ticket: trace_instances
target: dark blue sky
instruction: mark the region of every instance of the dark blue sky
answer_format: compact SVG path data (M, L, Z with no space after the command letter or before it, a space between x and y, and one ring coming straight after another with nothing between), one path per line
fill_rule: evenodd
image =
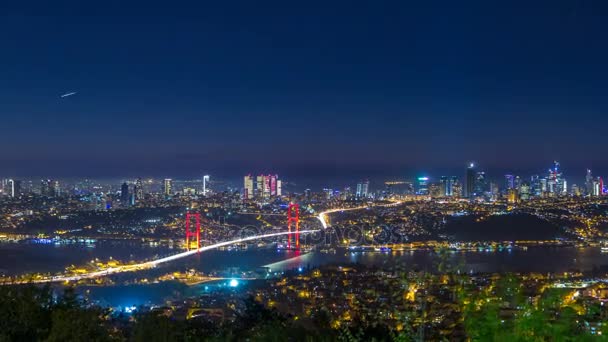
M566 170L583 175L585 166L608 171L603 133L608 122L608 26L606 1L305 1L181 2L81 1L68 4L48 1L0 3L0 175L189 175L207 172L238 174L250 171L276 171L296 176L349 174L394 175L437 170L462 170L468 160L477 160L485 169L510 171L546 169L553 159L559 159ZM79 94L61 99L60 94L72 91Z

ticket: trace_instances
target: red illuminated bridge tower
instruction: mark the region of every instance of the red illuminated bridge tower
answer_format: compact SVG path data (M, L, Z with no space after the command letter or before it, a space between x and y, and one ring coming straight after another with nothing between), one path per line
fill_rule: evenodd
M294 228L295 234L295 249L299 249L299 205L297 204L289 203L287 214L288 218L288 233L287 248L291 250L291 237L292 227Z
M186 237L186 249L189 250L190 248L190 237L196 237L197 249L201 248L200 247L200 236L201 228L200 217L200 213L193 213L187 212L185 221ZM191 218L194 217L195 219L196 230L191 232L190 226Z

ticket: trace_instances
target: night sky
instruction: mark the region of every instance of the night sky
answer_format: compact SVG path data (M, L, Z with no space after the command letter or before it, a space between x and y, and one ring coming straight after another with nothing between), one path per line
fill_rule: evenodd
M582 179L585 167L608 171L604 133L608 119L608 5L606 1L404 1L242 1L184 2L80 1L75 3L3 1L0 6L0 176L194 175L209 172L218 176L271 171L294 177L352 175L402 175L424 172L463 172L470 159L497 173L543 171L557 158L566 170ZM68 91L78 94L61 99Z

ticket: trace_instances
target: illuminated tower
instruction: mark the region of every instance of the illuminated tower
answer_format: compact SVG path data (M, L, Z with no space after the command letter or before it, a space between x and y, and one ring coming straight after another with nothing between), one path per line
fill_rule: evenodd
M474 197L475 188L476 180L476 167L474 163L470 163L468 167L467 166L465 181L464 195L466 198L470 198Z
M295 249L299 249L299 205L297 204L289 203L287 214L288 218L288 233L287 248L291 250L291 238L292 226L294 227L295 237Z
M366 198L368 197L369 187L369 180L363 180L357 184L356 195L357 198Z
M197 247L198 250L200 247L200 234L201 230L200 217L200 213L195 213L193 214L187 211L186 216L185 222L186 236L186 249L189 250L190 248L190 237L196 237ZM193 233L190 229L190 225L191 217L194 217L195 219L196 230Z
M166 178L168 179L164 179L163 186L163 194L166 196L170 196L172 193L172 179Z
M253 199L254 195L254 181L252 175L248 175L244 176L244 188L243 199L248 200L249 200Z
M143 182L141 178L138 178L135 183L134 192L136 201L142 201L144 197L144 195Z
M204 175L203 178L203 196L206 196L207 194L207 183L209 182L210 178L210 176L208 175Z
M127 183L125 182L124 182L121 187L121 205L123 206L127 206L129 202L129 187Z

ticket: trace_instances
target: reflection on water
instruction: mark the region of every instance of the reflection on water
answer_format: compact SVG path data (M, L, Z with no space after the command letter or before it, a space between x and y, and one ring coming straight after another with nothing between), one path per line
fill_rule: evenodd
M422 250L381 253L375 252L354 252L344 249L339 249L334 252L314 252L302 254L292 251L278 251L274 249L231 251L212 250L168 264L153 270L137 273L138 277L165 274L169 272L193 269L204 272L222 272L228 269L243 271L250 271L263 266L270 267L273 273L294 269L315 267L328 264L347 264L352 263L373 266L408 269L425 269L431 271L437 263L437 256L435 252ZM98 241L94 249L83 245L56 245L9 243L0 243L0 272L7 274L19 274L27 272L61 272L66 266L83 264L95 258L106 260L111 257L122 261L139 260L177 253L166 246L152 246L136 241ZM602 253L598 248L551 247L531 247L526 250L515 249L490 252L453 252L448 256L451 263L466 272L561 272L573 270L589 271L595 268L608 269L608 254ZM115 306L150 304L159 304L170 299L177 299L200 295L224 283L189 286L175 282L144 285L119 285L107 287L84 287L78 290L85 294L88 289L90 298Z

